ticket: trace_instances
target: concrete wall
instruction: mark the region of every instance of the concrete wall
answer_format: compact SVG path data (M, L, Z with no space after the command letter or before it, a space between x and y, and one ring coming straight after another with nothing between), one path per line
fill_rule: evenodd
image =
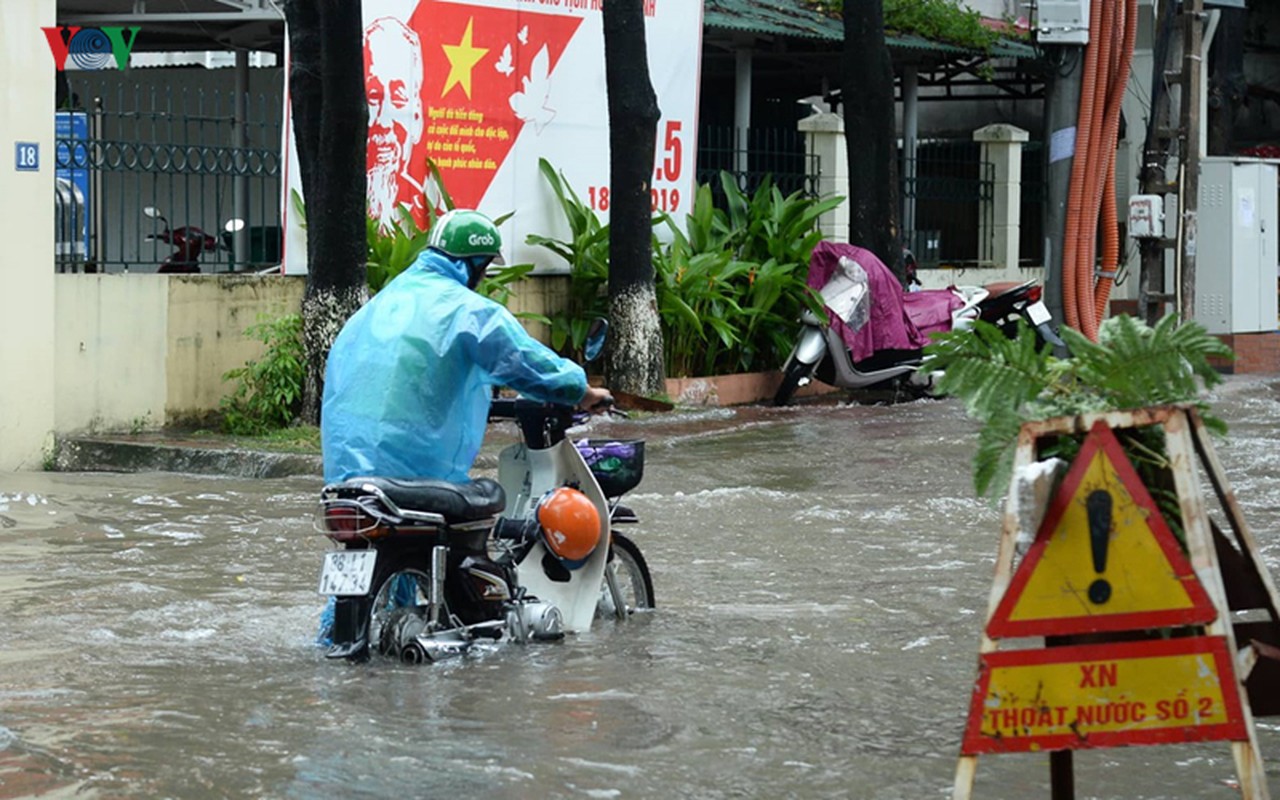
M43 431L80 432L137 431L197 419L215 411L236 386L221 379L226 372L261 356L264 346L259 338L244 333L250 326L298 311L306 284L303 276L63 274L56 276L56 349L51 348L46 361L53 365L45 404L52 411ZM562 276L528 278L517 285L509 306L515 313L548 314L563 306L568 279ZM530 330L545 341L546 325L526 323ZM51 394L55 374L57 391L56 403ZM39 456L41 438L32 451ZM51 267L41 273L53 277Z
M166 393L165 339L168 316L168 281L164 276L94 275L66 274L56 276L56 364L57 394L54 419L58 431L124 429L156 426L164 421Z
M165 409L169 421L200 415L218 408L221 398L232 392L236 386L221 379L226 372L260 356L264 347L260 339L245 335L244 330L258 323L299 312L306 279L299 276L173 276L169 282L166 368L167 386Z
M243 331L259 321L299 311L304 280L279 276L183 276L58 274L57 279L56 323L58 331L56 354L57 399L53 423L59 433L151 429L213 411L234 386L221 380L224 373L262 355L263 344Z
M41 27L55 25L56 0L5 0L0 35L0 192L0 242L4 243L0 266L5 288L0 293L0 471L40 467L45 443L54 426L54 207L53 176L54 150L54 71L48 46ZM18 171L15 143L30 142L39 147L39 168L35 171Z

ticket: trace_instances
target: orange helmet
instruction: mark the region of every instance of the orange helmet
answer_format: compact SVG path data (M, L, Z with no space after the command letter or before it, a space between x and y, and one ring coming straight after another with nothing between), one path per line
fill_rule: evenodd
M560 487L549 492L540 500L537 510L537 518L542 529L547 547L571 569L581 566L594 550L600 539L600 515L594 503L582 492L568 487Z

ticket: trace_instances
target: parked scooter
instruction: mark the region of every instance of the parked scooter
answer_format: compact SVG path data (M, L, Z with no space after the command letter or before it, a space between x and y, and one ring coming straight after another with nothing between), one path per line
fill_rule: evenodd
M172 245L175 249L161 264L158 273L200 273L200 258L205 253L213 253L219 250L231 250L231 236L244 228L245 224L242 219L231 219L225 224L221 239L195 226L186 226L171 228L167 219L156 207L148 206L143 209L143 215L158 220L164 226L162 232L146 234L144 241L156 240Z
M899 385L917 393L925 393L933 382L922 351L931 332L970 329L976 318L995 325L1010 337L1016 335L1020 318L1036 330L1041 342L1061 346L1051 315L1041 300L1041 288L1035 281L933 290L903 291L898 279L871 251L852 245L821 242L815 247L810 262L808 284L820 293L829 319L827 323L807 309L802 316L802 328L796 345L783 368L783 378L774 398L774 405L789 405L797 389L815 378L846 390Z
M323 488L317 528L343 548L326 554L318 591L336 598L330 658L365 659L371 650L411 664L463 654L480 642L552 640L589 629L597 617L627 618L633 612L654 607L653 585L647 565L634 539L614 530L612 525L639 521L618 499L640 482L643 472L643 441L569 441L565 432L586 417L569 407L501 397L492 402L490 418L516 421L523 440L500 453L498 479L479 478L465 483L357 478Z

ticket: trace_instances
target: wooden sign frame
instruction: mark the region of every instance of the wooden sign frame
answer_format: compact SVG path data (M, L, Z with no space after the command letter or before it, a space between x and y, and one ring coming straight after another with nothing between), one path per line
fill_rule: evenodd
M1191 631L1223 642L1235 675L1234 686L1222 686L1223 693L1235 692L1246 736L1230 742L1243 800L1266 800L1270 798L1254 726L1251 696L1263 714L1280 714L1280 593L1261 559L1256 540L1246 524L1203 423L1193 407L1181 405L1057 418L1025 424L1018 435L1014 472L1037 461L1039 443L1044 438L1065 435L1085 436L1100 421L1113 430L1162 426L1191 567L1216 610L1216 619ZM987 628L1013 582L1019 520L1010 503L1005 504L993 583L979 649L979 664L1001 650L998 641L990 636ZM1050 751L1050 783L1052 800L1069 800L1075 795L1071 749ZM958 759L952 800L969 800L973 794L979 748L967 741ZM1207 475L1234 535L1234 544L1209 519L1196 470L1197 460ZM1266 613L1263 620L1239 622L1232 612L1248 609ZM1036 634L1053 638L1055 645L1076 644L1048 631ZM1105 641L1108 634L1092 634L1088 642ZM1247 640L1242 648L1237 639Z

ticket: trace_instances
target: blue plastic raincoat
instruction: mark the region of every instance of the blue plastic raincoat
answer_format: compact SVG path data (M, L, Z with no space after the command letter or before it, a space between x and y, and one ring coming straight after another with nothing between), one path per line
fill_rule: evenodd
M582 400L588 386L583 369L532 338L506 308L468 289L465 265L438 252L427 249L412 266L382 289L346 323L333 345L327 363L321 426L325 479L329 482L364 476L441 479L464 482L483 441L493 385L508 386L535 400L572 405Z

